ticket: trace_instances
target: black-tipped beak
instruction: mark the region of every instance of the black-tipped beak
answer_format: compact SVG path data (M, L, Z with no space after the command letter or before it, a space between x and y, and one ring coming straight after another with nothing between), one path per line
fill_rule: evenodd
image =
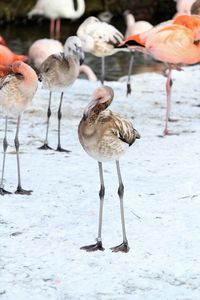
M77 47L77 52L79 56L80 65L84 62L85 56L84 52L82 48L83 47Z
M42 82L42 78L41 74L38 74L38 81Z

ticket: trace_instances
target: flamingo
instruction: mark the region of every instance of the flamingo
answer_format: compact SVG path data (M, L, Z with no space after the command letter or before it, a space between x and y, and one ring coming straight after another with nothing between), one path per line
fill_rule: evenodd
M103 206L105 190L103 175L103 170L102 163L106 161L112 160L116 161L117 172L119 183L118 193L120 201L121 218L123 238L123 242L118 246L111 248L113 252L129 252L129 247L125 227L125 223L123 202L124 188L120 170L119 159L126 151L140 136L138 132L133 127L131 122L123 117L106 109L112 102L114 95L113 89L108 86L101 86L94 91L91 102L86 107L84 111L83 116L79 124L78 131L79 140L84 150L93 158L98 161L100 181L100 189L99 193L100 201L99 224L98 229L97 243L92 245L80 247L82 249L88 251L104 250L102 243L102 228Z
M124 14L126 25L126 29L125 36L126 38L131 35L139 34L145 32L149 30L154 26L148 22L143 20L139 21L135 21L135 19L134 15L128 10L124 12ZM134 55L132 51L131 53L131 57L129 65L128 77L127 86L127 97L131 92L131 82L130 84L131 79L131 75L133 64L134 59Z
M131 48L131 45L138 44L146 48L143 49L132 46L135 49L149 54L156 59L168 64L169 70L166 84L167 100L166 118L165 121L164 135L169 134L168 127L168 122L170 110L170 91L171 73L172 69L181 69L178 65L187 64L194 64L200 62L200 46L199 42L200 34L200 18L194 16L185 15L181 16L177 16L174 21L165 23L155 27L151 30L144 33L128 37L123 43Z
M61 111L62 103L64 92L70 86L74 83L79 74L79 69L80 65L83 61L84 57L84 53L82 47L80 39L76 36L70 36L66 41L64 47L64 53L59 53L50 55L40 66L40 79L43 83L44 88L50 91L49 102L47 113L47 120L46 139L45 137L44 145L39 148L42 149L52 149L48 145L48 139L49 121L51 114L51 100L52 92L56 91L61 93L60 102L58 112L58 145L56 150L62 152L70 152L61 147L60 134L60 125L62 116Z
M200 15L200 0L197 0L192 4L191 9L191 14L198 15Z
M64 47L61 42L58 41L53 39L49 39L43 38L45 39L40 39L35 41L30 47L28 52L29 62L30 64L34 66L35 69L39 72L41 64L51 55L57 53L63 52L64 51ZM88 65L82 64L79 68L79 74L84 74L88 80L92 81L96 81L98 79L97 78L93 71Z
M105 62L104 58L117 52L120 50L115 48L123 41L123 35L113 26L104 22L101 22L97 17L90 16L80 25L77 31L77 36L81 39L84 51L89 52L97 57L101 57L101 83L103 84L104 80L105 68Z
M13 52L6 46L2 44L0 44L0 65L7 65L11 64L15 61L19 61L19 60L24 62L28 60L28 57L24 55L20 55Z
M38 82L38 78L34 70L28 65L21 61L16 61L10 66L0 66L1 76L3 76L0 80L0 103L2 107L5 114L5 132L3 142L3 162L1 178L0 185L0 195L11 194L11 193L5 190L3 182L4 178L5 163L7 147L8 147L7 136L8 118L11 114L11 116L17 117L17 123L15 139L14 140L17 158L18 185L15 194L21 194L30 195L32 191L30 190L24 190L21 185L20 165L19 156L19 146L20 146L18 137L21 118L22 114L28 105L31 101L37 89Z
M84 14L85 10L85 1L83 0L77 0L77 9L75 8L73 0L38 0L36 4L33 8L28 14L29 17L32 17L34 15L42 15L48 18L50 18L50 37L59 39L60 33L60 18L77 19L81 17Z

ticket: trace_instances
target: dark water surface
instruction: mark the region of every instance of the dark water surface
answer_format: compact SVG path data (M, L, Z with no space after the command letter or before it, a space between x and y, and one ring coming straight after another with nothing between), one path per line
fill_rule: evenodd
M38 39L45 38L49 38L49 20L40 19L42 20L39 22L27 22L23 24L18 25L18 24L1 25L0 33L6 40L9 46L14 52L22 54L27 54L29 48L34 41ZM128 53L120 52L116 54L105 58L106 72L106 80L118 80L121 76L127 75L129 64L130 54ZM146 72L155 72L162 73L164 69L164 65L162 63L156 62L149 58L144 59L142 54L137 53L135 56L135 60L132 73L135 74ZM62 20L61 23L61 37L60 39L63 44L68 36L76 34L76 31L79 25L83 20L74 21ZM85 63L89 65L93 70L98 77L100 77L101 67L101 59L94 56L90 54L86 53ZM125 25L123 19L117 18L113 24L115 26L124 34L125 29Z

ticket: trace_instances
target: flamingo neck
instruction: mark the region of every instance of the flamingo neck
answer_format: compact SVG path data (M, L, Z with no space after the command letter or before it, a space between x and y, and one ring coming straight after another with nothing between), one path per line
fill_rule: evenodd
M128 28L132 28L135 24L135 19L133 15L129 13L126 15L126 23Z
M77 0L77 8L76 10L74 6L74 13L73 17L76 18L78 18L84 13L85 9L85 1L83 0Z
M106 110L106 108L111 104L108 101L107 102L101 103L96 104L95 106L90 109L90 104L87 106L84 112L83 118L89 125L94 124L95 124L98 119L99 116L101 112ZM89 109L89 114L88 112Z

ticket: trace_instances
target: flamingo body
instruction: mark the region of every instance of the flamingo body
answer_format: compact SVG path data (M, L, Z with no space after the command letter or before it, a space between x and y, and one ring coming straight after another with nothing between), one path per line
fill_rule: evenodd
M12 73L8 74L0 79L0 87L1 85L0 94L0 103L6 115L10 115L17 116L23 112L31 101L37 89L38 82L38 78L35 72L31 67L26 64L18 61L13 63L12 68Z
M86 19L79 27L77 31L77 34L79 37L81 39L84 51L89 52L98 57L106 56L111 55L116 52L116 48L123 40L123 35L113 26L104 22L101 22L98 18L91 16Z
M85 10L85 4L84 0L78 0L78 4L77 9L76 11L74 5L74 0L54 0L48 1L50 0L38 0L36 4L33 9L29 12L28 16L39 15L43 15L51 19L66 18L72 19L76 19L82 16Z
M13 52L7 47L3 45L0 45L0 64L7 65L11 64L15 61L27 61L28 57L24 55L20 55Z
M29 49L29 53L28 54L30 62L38 69L39 69L42 63L51 55L55 53L59 53L64 51L64 48L61 42L58 41L53 39L39 39L33 43Z
M137 21L135 21L135 17L129 12L125 12L124 15L125 15L126 27L125 37L127 37L131 35L139 34L148 30L152 28L154 26L148 22L143 20Z

